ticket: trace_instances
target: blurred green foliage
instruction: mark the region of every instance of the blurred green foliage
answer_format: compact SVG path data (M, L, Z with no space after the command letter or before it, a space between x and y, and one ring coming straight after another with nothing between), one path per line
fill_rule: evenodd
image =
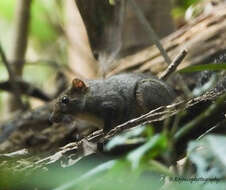
M15 4L15 0L9 0L5 1L0 1L0 16L7 20L8 21L12 21L13 17L14 8Z
M190 6L195 3L199 3L198 2L203 0L175 0L177 5L182 8L185 9L186 9Z
M60 29L60 23L63 23L62 8L60 5L61 1L49 0L40 0L36 1L32 1L31 12L29 39L27 51L26 56L26 62L24 69L23 78L28 81L45 90L45 86L49 92L47 80L51 79L52 80L55 75L57 67L53 67L47 62L40 60L48 60L53 61L58 63L62 63L66 56L66 53L64 43L62 39L62 33ZM3 1L0 1L0 41L7 56L9 59L10 52L12 45L12 40L14 27L15 9L16 11L17 0L9 0ZM2 64L0 66L0 81L7 80L8 74L6 70ZM4 115L3 114L4 108L2 107L6 93L0 92L0 116ZM35 61L35 63L29 64L27 63L31 61Z
M183 17L185 13L185 12L187 9L188 8L192 5L201 1L204 1L202 0L174 0L174 6L172 12L173 17L176 18Z
M31 16L31 28L30 35L38 40L42 43L49 43L53 40L56 40L57 34L57 33L54 29L49 22L47 15L54 15L56 14L56 10L54 8L54 1L52 0L48 0L48 2L45 2L40 0L38 1L33 1L32 3ZM1 19L4 19L12 24L13 20L15 11L16 0L8 0L6 1L0 1L0 13Z
M195 190L224 189L225 185L225 159L226 154L225 149L222 145L226 140L224 136L208 135L200 140L195 140L190 143L187 151L188 157L196 166L197 170L191 176L180 176L158 161L154 161L152 156L147 152L141 155L142 163L136 168L132 167L134 160L127 160L125 155L113 160L110 160L99 163L93 159L87 160L89 167L83 162L81 160L69 167L60 167L59 162L51 165L45 169L33 171L31 170L26 170L26 172L21 172L17 171L11 172L9 168L19 164L23 164L27 162L28 167L30 164L25 160L14 163L12 159L8 168L2 168L0 165L0 188L17 189L42 189L65 190L81 189L92 190L103 190L107 189L112 190L116 189L121 190L134 190L159 189L166 190L170 189L174 190L176 189L185 190L189 188ZM161 135L149 137L148 144L151 140L158 139L162 139ZM159 156L163 155L163 151L159 150L158 155ZM160 144L166 144L162 138L163 142L159 141ZM134 151L138 151L140 147L134 150ZM82 169L86 167L86 171Z
M220 63L214 64L216 63L209 63L211 64L195 65L189 66L178 71L180 73L189 73L193 72L208 71L221 71L226 70L226 64L224 63Z

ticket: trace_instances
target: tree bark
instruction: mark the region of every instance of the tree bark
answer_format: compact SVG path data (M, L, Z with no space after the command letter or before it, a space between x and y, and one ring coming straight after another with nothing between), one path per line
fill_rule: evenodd
M72 70L76 73L77 73L84 78L95 78L97 75L97 64L95 59L92 53L85 28L82 20L78 10L74 1L75 0L66 0L65 3L66 21L66 34L68 42L68 63Z

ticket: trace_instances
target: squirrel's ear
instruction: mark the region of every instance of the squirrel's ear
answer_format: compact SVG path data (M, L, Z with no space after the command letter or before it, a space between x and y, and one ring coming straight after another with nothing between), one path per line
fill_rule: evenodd
M76 78L77 79L73 79L72 84L72 89L78 91L83 91L87 89L87 87L85 83L81 80Z

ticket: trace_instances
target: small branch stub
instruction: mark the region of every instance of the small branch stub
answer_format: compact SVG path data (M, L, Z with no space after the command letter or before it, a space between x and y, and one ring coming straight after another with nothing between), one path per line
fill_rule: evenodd
M183 50L177 55L173 61L163 73L161 74L160 79L165 80L167 80L169 76L173 73L182 62L186 56L187 54L187 50L185 49Z

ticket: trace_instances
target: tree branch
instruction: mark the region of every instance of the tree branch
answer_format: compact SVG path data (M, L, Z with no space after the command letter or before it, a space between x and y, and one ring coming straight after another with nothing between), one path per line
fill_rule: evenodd
M14 76L15 76L13 71L10 65L2 48L1 43L0 45L0 54L2 61L6 68L8 72L9 76L9 82L12 88L12 91L15 99L18 105L20 105L21 108L24 108L24 106L21 99L20 92L20 91L16 84L16 80Z
M32 0L17 0L16 6L15 17L15 26L13 35L11 55L9 57L10 63L12 66L13 74L18 78L22 76L23 67L25 62L24 61L26 51L27 47L28 37L29 26L30 16L30 12L31 4ZM14 111L18 109L24 108L25 107L21 105L21 101L18 105L18 98L14 97L9 97L8 101L9 105L9 111ZM17 91L18 94L16 96L20 97L20 93L18 89Z
M141 23L143 24L145 28L148 32L151 40L158 48L160 52L165 60L165 62L169 65L171 64L171 60L167 53L163 47L157 35L150 25L140 9L134 0L129 0L132 7L133 7L134 11L136 14ZM176 78L177 78L182 89L187 97L191 97L191 94L189 89L183 79L181 75L177 74L176 73Z
M150 25L148 21L145 17L140 9L134 0L129 0L130 3L132 7L133 8L135 13L140 21L144 26L147 31L150 35L149 36L151 40L158 48L165 60L168 65L171 63L171 59L170 58L164 49L161 43L160 44L160 40L155 32Z
M193 129L205 119L209 117L213 114L216 113L223 104L226 100L226 94L223 94L223 95L219 97L216 101L216 102L209 106L209 108L207 109L202 113L194 119L185 125L185 126L178 130L174 136L176 142L177 141L180 139Z
M187 50L183 49L185 50L183 50L177 55L173 61L168 67L160 76L159 78L163 80L167 80L169 76L173 73L182 62L187 54Z
M15 80L13 84L17 86L17 87L20 91L23 94L36 98L37 98L44 101L50 101L51 99L52 98L40 89L27 82L20 80ZM14 89L10 81L3 81L5 82L0 82L0 89L7 91L11 93L15 93L14 90Z

